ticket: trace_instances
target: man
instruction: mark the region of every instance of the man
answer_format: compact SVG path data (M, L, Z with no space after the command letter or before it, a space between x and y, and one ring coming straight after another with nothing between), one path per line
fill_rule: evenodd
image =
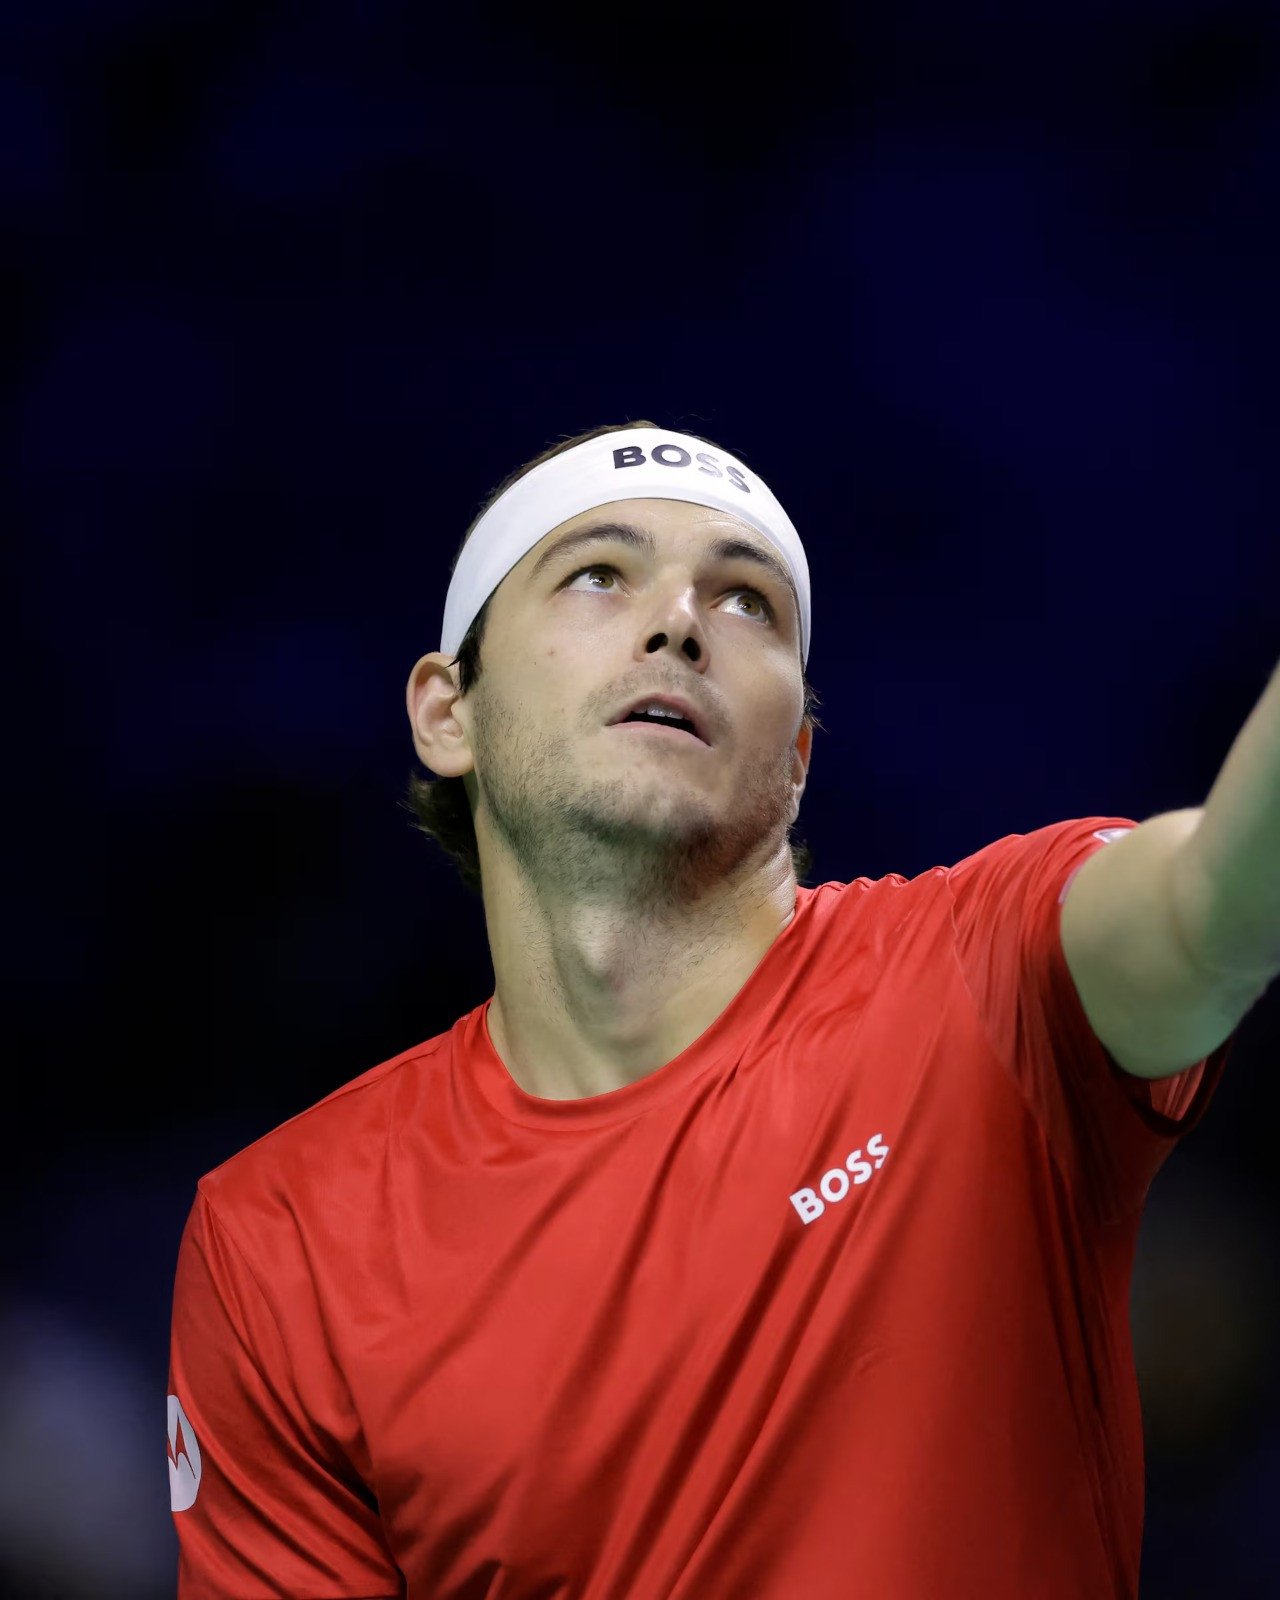
M1280 678L1254 713L1205 807L1150 818L1088 817L1002 838L949 869L801 887L790 839L811 764L809 571L799 534L761 478L720 445L643 422L567 440L502 485L470 530L451 576L440 648L415 664L406 693L416 752L437 778L414 789L419 818L483 895L495 992L445 1033L358 1077L202 1178L181 1245L174 1299L168 1430L181 1600L690 1597L1083 1600L1136 1595L1142 1512L1142 1436L1126 1311L1140 1209L1156 1169L1206 1108L1242 1017L1280 969Z

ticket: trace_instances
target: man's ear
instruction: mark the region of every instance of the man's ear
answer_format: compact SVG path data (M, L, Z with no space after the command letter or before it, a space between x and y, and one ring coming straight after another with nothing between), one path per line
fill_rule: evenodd
M474 764L470 746L467 709L461 703L455 658L440 652L431 652L421 657L413 666L406 688L406 703L415 749L420 760L439 777L459 777L472 770Z
M812 725L806 722L802 726L797 736L793 752L792 780L794 787L792 822L797 817L806 782L811 755L813 731Z

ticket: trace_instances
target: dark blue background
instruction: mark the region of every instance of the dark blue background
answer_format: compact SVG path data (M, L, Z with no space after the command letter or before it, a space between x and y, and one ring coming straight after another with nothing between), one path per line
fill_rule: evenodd
M8 1593L96 1600L171 1596L176 1558L162 1449L169 1304L178 1238L200 1174L374 1062L446 1028L493 989L481 907L398 804L414 762L401 700L411 662L438 644L449 563L479 502L504 475L561 435L642 416L711 436L762 472L802 530L814 579L812 679L823 717L800 823L821 882L947 865L998 837L1093 813L1143 817L1201 802L1279 656L1275 496L1280 24L1263 4L1121 0L1062 8L791 3L753 24L739 8L561 8L44 2L0 20L6 393L13 442L16 608L7 741L23 817L12 829L10 1235L0 1319L0 1535ZM1206 1122L1171 1158L1148 1202L1133 1319L1149 1442L1144 1597L1280 1592L1280 1464L1272 1104L1280 1023L1274 992L1251 1012Z

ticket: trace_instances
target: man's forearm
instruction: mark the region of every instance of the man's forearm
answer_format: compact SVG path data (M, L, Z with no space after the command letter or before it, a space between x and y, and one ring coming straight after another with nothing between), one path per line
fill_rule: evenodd
M1184 930L1196 954L1207 968L1230 977L1257 980L1262 987L1280 974L1280 666L1233 743L1206 802L1198 826L1185 844Z

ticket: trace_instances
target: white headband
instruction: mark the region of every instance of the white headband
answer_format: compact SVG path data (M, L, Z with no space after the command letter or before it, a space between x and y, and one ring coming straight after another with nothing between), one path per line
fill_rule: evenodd
M467 541L452 576L444 611L441 651L455 656L475 616L513 567L547 534L581 512L628 498L660 498L709 506L735 515L768 540L782 556L792 576L799 606L802 662L807 666L811 617L809 572L801 539L786 513L762 479L725 450L711 448L691 436L637 427L597 436L540 464L519 478L482 516Z

